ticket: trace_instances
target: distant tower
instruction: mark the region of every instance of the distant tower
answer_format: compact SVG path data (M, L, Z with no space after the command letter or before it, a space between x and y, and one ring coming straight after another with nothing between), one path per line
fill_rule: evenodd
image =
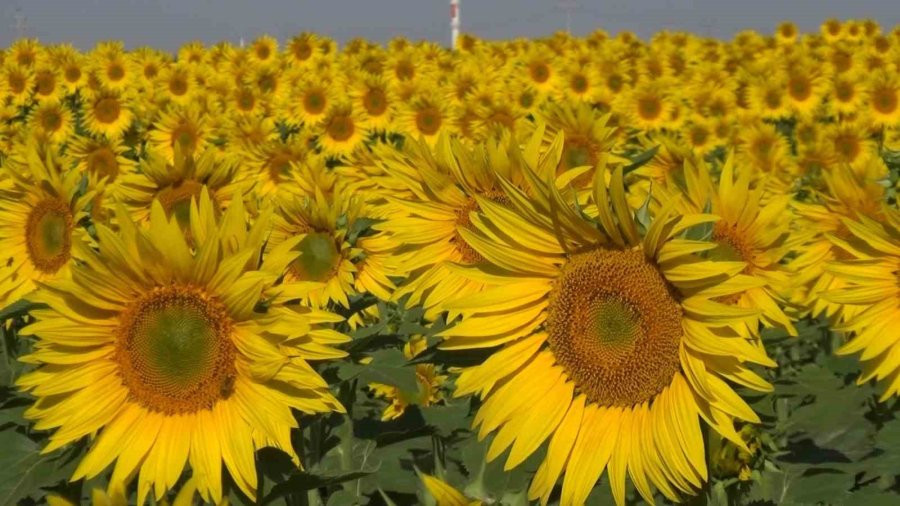
M458 37L459 37L460 23L460 0L450 0L450 15L451 37L451 49L456 49Z
M561 0L558 4L559 7L566 11L566 32L571 34L571 28L572 14L573 10L577 8L578 4L577 0Z
M27 34L27 19L20 6L16 5L15 9L14 20L14 29L17 39L23 39Z

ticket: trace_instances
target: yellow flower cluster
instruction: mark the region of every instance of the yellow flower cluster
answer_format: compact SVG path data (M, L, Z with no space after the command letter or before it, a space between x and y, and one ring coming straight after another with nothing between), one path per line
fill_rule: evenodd
M150 48L127 50L118 42L103 42L89 52L23 39L0 53L0 307L24 299L36 303L19 335L33 341L17 386L37 399L24 416L50 432L48 451L87 439L89 447L72 478L90 478L111 470L110 491L118 499L136 477L138 501L163 500L189 466L192 474L183 500L226 501L221 468L246 497L258 495L254 450L272 445L301 465L290 435L299 425L291 410L309 414L345 411L315 363L342 359L349 332L375 324L380 316L364 298L421 309L423 325L440 322L439 346L448 353L478 350L489 358L459 371L438 364L416 363L417 392L373 381L364 393L382 406L384 421L401 417L409 406L443 404L452 373L455 395L480 397L473 428L481 438L494 433L487 459L504 456L509 470L546 447L527 495L546 504L556 489L562 504L582 504L605 471L616 503L624 504L627 478L649 503L657 492L674 501L697 493L708 478L703 429L732 444L722 454L741 455L741 478L749 477L752 449L743 435L759 418L734 387L771 392L762 368L778 367L767 354L760 330L773 327L795 336L798 319L823 317L849 338L839 353L860 354L863 381L879 380L885 400L900 393L900 261L900 216L896 197L900 144L900 28L884 34L874 21L828 21L813 35L784 22L771 37L747 30L728 42L677 32L661 32L645 43L629 32L489 42L464 34L455 50L396 37L384 47L357 38L344 44L307 32L283 43L262 35L248 46L187 44L175 56ZM436 478L423 474L426 486L448 505L471 500ZM420 356L430 342L416 334L402 348L408 361Z

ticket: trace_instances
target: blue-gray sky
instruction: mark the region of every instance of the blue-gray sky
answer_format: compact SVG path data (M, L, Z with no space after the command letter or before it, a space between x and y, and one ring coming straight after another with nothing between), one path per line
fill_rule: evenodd
M343 41L357 35L382 43L398 33L414 39L428 39L446 43L449 38L449 0L0 0L0 47L7 47L16 36L16 13L20 13L26 19L26 36L37 37L45 43L71 42L81 49L88 49L101 39L121 39L130 49L145 44L172 51L190 39L212 43L222 40L238 41L242 36L249 41L257 34L268 33L282 40L300 31L316 31ZM661 29L683 29L726 39L745 27L770 33L781 19L793 19L804 31L815 30L826 17L851 18L873 18L889 29L900 22L900 10L894 0L461 0L462 30L491 39L545 35L566 27L567 15L561 4L572 3L570 29L580 35L601 27L612 33L629 29L644 38Z

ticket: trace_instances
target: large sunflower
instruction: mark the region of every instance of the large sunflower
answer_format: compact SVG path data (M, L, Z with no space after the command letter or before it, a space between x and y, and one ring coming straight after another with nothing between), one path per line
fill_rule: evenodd
M503 346L481 365L465 370L458 379L455 395L478 393L485 399L474 420L481 438L497 430L487 455L491 460L511 448L505 468L519 465L550 437L546 456L531 483L528 497L546 502L564 469L561 504L583 504L604 469L608 470L613 496L618 504L624 504L626 470L639 493L652 503L651 482L670 500L696 491L708 476L700 420L743 449L746 445L733 426L735 420L758 422L757 414L733 391L729 381L766 392L771 386L745 366L747 362L775 366L762 349L728 331L735 322L756 317L756 311L722 304L714 300L743 290L741 281L731 278L745 268L745 263L702 260L695 253L712 248L712 243L682 239L682 232L694 224L712 221L712 216L674 214L674 203L664 207L642 237L625 199L621 167L614 170L609 188L604 165L595 172L593 197L598 219L586 219L552 184L530 174L533 197L505 182L503 186L511 205L504 207L486 198L476 197L481 212L471 214L473 226L459 233L488 264L458 270L492 288L445 305L463 314L462 321L442 332L444 348L457 350Z
M307 413L344 411L307 360L340 358L344 353L331 347L347 338L319 324L339 320L335 315L285 303L302 295L310 286L276 283L295 255L290 251L297 241L287 242L259 260L271 216L265 214L248 230L243 206L237 199L217 224L211 198L204 192L192 206L192 240L188 243L176 221L167 218L160 202L154 202L149 227L138 227L121 207L118 211L119 232L98 224L99 252L82 247L82 263L72 266L71 278L45 283L33 299L49 307L31 312L36 321L20 333L35 337L34 352L21 359L39 367L19 379L18 385L39 399L25 414L41 430L53 430L46 453L90 436L90 448L73 475L72 480L95 477L115 462L110 484L125 484L138 474L137 504L143 504L149 493L158 500L178 482L186 463L190 463L199 491L206 501L220 502L223 496L222 463L235 483L248 497L255 498L257 482L253 452L269 445L285 451L299 465L289 432L298 426L291 408Z
M0 169L0 197L4 203L0 211L0 250L3 256L0 271L0 306L16 301L35 289L38 282L65 277L72 263L74 245L81 241L84 233L77 223L85 216L84 209L93 197L92 191L79 194L80 172L68 169L70 164L68 159L57 154L52 147L30 144L17 147L15 156L8 158Z
M862 365L862 373L856 382L862 384L874 378L886 386L880 400L884 401L900 393L900 335L895 330L900 327L900 285L897 280L900 269L900 210L885 206L883 213L883 223L862 215L855 219L846 218L842 220L850 235L846 240L833 236L828 237L846 254L843 260L829 263L826 268L829 273L842 282L840 287L822 295L832 302L856 307L856 314L836 329L852 334L851 340L838 350L838 354L858 354Z

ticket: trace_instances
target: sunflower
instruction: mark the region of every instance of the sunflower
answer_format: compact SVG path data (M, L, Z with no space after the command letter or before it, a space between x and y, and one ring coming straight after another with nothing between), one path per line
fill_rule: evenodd
M175 485L188 462L200 494L206 501L219 502L223 496L222 463L238 488L252 500L256 497L257 478L253 454L264 445L279 448L300 464L291 442L291 429L298 427L291 407L305 413L343 412L343 408L307 361L342 357L346 354L331 347L349 338L319 324L340 320L335 315L286 303L304 293L310 286L277 282L293 257L291 241L259 260L271 216L263 214L249 231L243 206L236 199L218 224L212 202L205 192L191 205L193 238L189 245L175 220L168 219L161 203L154 203L148 228L137 226L122 208L118 213L119 233L98 224L99 251L82 248L84 263L74 265L69 279L46 283L34 299L50 307L32 313L37 321L20 332L36 338L33 353L21 359L39 367L19 379L17 385L39 399L25 414L40 430L56 429L44 451L51 451L90 436L90 448L73 473L72 480L95 477L115 462L110 482L124 485L138 474L137 503L142 505L149 494L158 501Z
M444 348L454 350L503 346L481 365L465 370L457 380L456 396L478 393L484 400L474 419L481 438L497 430L486 457L493 460L511 447L505 469L519 465L550 437L547 454L530 484L529 497L546 503L563 469L561 505L582 504L606 467L611 487L616 504L624 504L626 470L639 493L652 504L651 482L670 500L696 493L708 475L700 419L742 449L747 446L733 426L735 420L760 422L753 411L725 380L767 392L772 386L747 368L746 362L775 366L762 349L732 333L728 327L756 316L756 311L721 304L713 299L742 291L744 284L733 276L745 268L744 262L702 260L695 253L715 247L712 243L682 240L681 233L692 225L715 220L709 215L675 215L673 202L659 213L642 238L626 202L621 168L616 169L607 188L605 166L595 172L593 198L599 217L592 221L572 207L551 182L531 175L532 197L508 184L503 187L512 206L504 208L486 199L478 199L481 211L471 218L474 226L461 234L488 263L461 271L491 286L485 292L446 303L446 307L462 313L462 321L442 332Z
M367 135L363 125L364 121L361 114L355 110L351 102L337 103L320 122L317 129L320 133L318 140L323 152L327 155L340 158L349 156L362 142Z
M544 141L549 145L558 132L563 132L563 148L558 169L558 175L577 167L596 165L602 155L610 151L616 141L616 129L608 126L609 116L585 104L577 103L569 103L546 105L538 114L546 123L547 127L545 133Z
M824 127L822 134L822 141L826 155L831 163L850 166L856 172L861 175L873 157L880 157L878 143L869 137L867 129L858 121L852 122L848 122L829 124Z
M821 34L826 41L831 42L839 40L843 34L843 26L839 19L833 18L829 18L822 23L820 27Z
M594 67L587 65L580 65L571 63L561 69L559 88L557 92L558 99L591 102L592 102L597 93L602 81L599 74Z
M788 141L779 133L774 125L754 122L741 130L739 134L736 164L758 172L774 176L781 183L786 184L795 171L794 161L790 155L790 147Z
M793 201L792 205L796 214L792 233L795 249L799 254L790 263L796 293L794 299L814 318L823 315L834 323L853 316L858 311L854 306L835 304L821 294L842 288L844 282L826 270L826 265L833 260L844 260L849 258L843 249L835 248L830 236L846 241L853 236L843 219L865 216L871 219L883 219L885 188L880 182L887 177L888 169L880 158L873 158L859 174L846 166L837 165L821 174L826 190L814 193L815 199L810 202Z
M124 205L131 214L134 221L142 223L149 219L153 201L157 201L168 217L175 216L180 224L187 230L191 217L191 202L199 198L202 193L206 192L216 211L226 208L234 200L242 200L245 193L249 191L251 183L245 179L244 173L239 170L239 159L233 154L220 152L214 148L209 148L195 155L176 147L174 161L170 162L161 152L149 149L139 166L139 172L121 175L118 192Z
M870 78L867 86L868 110L873 122L878 125L894 126L900 121L900 79L892 72L881 70L874 73Z
M104 90L116 92L124 92L134 81L136 73L133 66L130 53L125 52L123 48L119 48L106 51L96 51L92 54L90 63L88 65L88 71L96 77Z
M177 146L187 153L201 152L207 145L208 130L206 117L197 106L188 105L181 107L172 107L162 113L154 123L153 128L148 135L148 144L164 155L169 162L173 163L175 159L175 147Z
M778 43L785 45L791 45L797 40L799 32L797 25L789 21L784 21L777 26L775 34L775 38Z
M74 128L72 112L62 102L55 100L44 100L37 105L29 112L28 119L29 128L32 130L33 134L51 142L58 144L64 142L71 134Z
M831 86L829 92L829 105L834 113L845 115L851 115L859 112L864 104L865 97L863 88L864 84L858 78L852 77L843 77L835 76L831 82Z
M21 38L12 42L7 52L7 59L17 65L28 68L32 68L41 63L45 56L45 51L43 47L37 39L29 38Z
M17 106L23 105L30 100L33 90L33 72L28 68L9 62L4 63L0 62L3 66L0 69L0 79L2 79L2 88L7 99L12 105Z
M764 119L773 120L778 120L789 116L789 103L785 92L786 88L785 78L776 74L752 80L746 89L746 100L749 110Z
M746 268L735 279L746 284L746 289L720 301L740 307L758 310L760 321L765 327L781 327L791 335L798 334L792 322L781 308L787 303L784 294L790 290L789 275L782 262L791 250L793 243L790 239L790 195L765 195L766 185L762 183L753 188L750 183L754 178L751 170L747 169L735 172L733 156L729 156L722 166L718 184L712 182L709 168L702 161L695 165L689 161L684 167L689 198L688 212L701 213L708 204L710 212L720 218L713 226L710 241L716 246L707 253L709 257L719 260L743 262ZM755 323L735 329L743 335L757 335L759 326Z
M33 97L35 102L50 101L58 101L62 99L66 92L66 88L61 79L57 69L50 67L41 67L36 69L33 77L34 87L34 92Z
M856 307L857 313L835 329L849 334L853 337L836 352L841 355L858 354L862 365L862 373L857 380L858 385L874 379L882 383L885 389L880 399L883 402L900 393L900 364L895 358L900 351L900 340L895 330L900 324L900 287L897 282L898 269L900 265L900 210L885 206L881 220L862 215L855 218L845 217L841 220L851 235L845 239L829 236L836 246L845 253L845 259L829 263L825 269L843 284L840 288L825 292L822 296L834 303Z
M423 138L429 145L433 145L442 133L452 133L456 130L453 118L453 109L444 102L436 99L433 95L418 92L402 105L397 120L397 128L402 132L414 138Z
M558 73L553 64L554 59L550 51L537 45L533 45L529 54L522 59L522 63L524 67L522 71L536 89L543 92L550 92L556 87L556 83L559 77Z
M285 55L289 65L298 67L306 65L313 61L318 54L317 47L318 40L316 35L311 33L301 33L288 40L285 50Z
M255 191L260 198L266 198L284 193L296 193L298 189L294 175L298 166L306 163L316 155L311 149L310 139L305 134L291 136L286 139L273 139L248 149L244 166L249 179L256 181Z
M78 89L85 84L87 77L84 67L84 58L80 53L75 52L64 57L56 64L61 77L61 85L65 87L68 93L73 93Z
M135 50L134 55L134 64L137 69L138 79L142 87L146 89L151 88L156 81L163 70L169 65L171 57L154 48L146 47L142 47Z
M174 65L168 66L159 70L159 74L154 80L157 91L161 97L179 105L185 105L191 102L200 90L194 75L194 68L184 63L179 63Z
M278 57L278 43L276 39L268 35L261 35L254 40L250 45L248 52L250 60L255 64L260 65L264 65L272 63L276 61Z
M667 84L661 81L642 81L620 97L618 106L616 110L620 112L629 119L629 123L636 128L643 130L653 130L658 129L665 125L672 107Z
M79 223L85 216L84 210L93 197L93 191L79 193L80 173L69 169L69 160L58 154L52 145L41 145L33 141L27 145L16 146L15 155L5 160L0 172L3 183L0 190L4 205L0 211L0 249L4 256L0 270L0 306L16 301L34 290L39 282L66 278L73 261L74 247L83 240L85 234Z
M681 130L685 143L696 153L702 157L710 153L719 146L714 133L715 130L713 121L706 118L704 116L695 114L691 116Z
M361 111L363 124L365 127L376 130L385 130L392 124L397 108L396 98L383 77L377 76L366 76L349 90L353 104L353 108Z
M103 135L115 139L121 138L125 132L130 127L134 117L124 97L116 93L110 92L99 92L95 96L85 97L83 106L85 127L89 132L95 135Z
M296 86L292 87L287 100L290 104L290 111L297 118L308 124L312 124L323 119L335 100L338 87L334 82L330 80L330 76L318 76L314 78L311 77L300 79Z
M290 265L285 276L288 280L321 283L321 287L308 291L303 300L315 307L324 307L330 303L338 304L345 308L350 308L349 296L368 292L383 300L389 299L394 287L387 274L392 272L389 260L389 249L384 234L358 238L352 243L348 234L365 215L364 203L341 188L328 186L325 179L320 177L308 195L285 195L277 201L278 210L269 246L275 248L285 242L294 242L299 255Z
M804 116L812 115L820 104L825 91L825 81L817 70L809 64L804 62L795 62L790 64L787 70L787 78L784 82L789 106L795 115Z

